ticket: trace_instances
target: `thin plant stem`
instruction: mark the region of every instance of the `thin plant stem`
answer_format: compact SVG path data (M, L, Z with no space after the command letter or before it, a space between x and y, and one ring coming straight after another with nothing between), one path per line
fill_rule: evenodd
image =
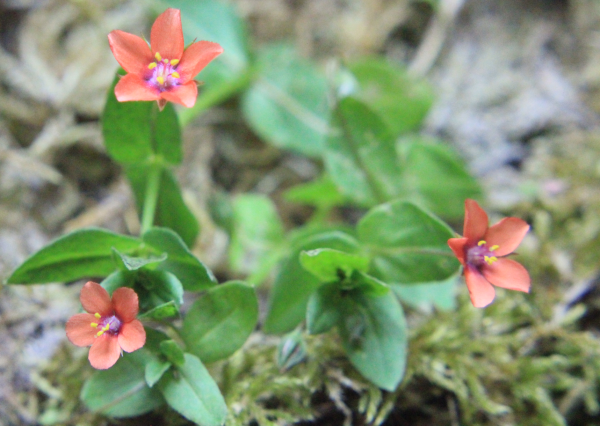
M147 180L142 215L141 233L143 234L153 226L157 203L160 185L160 180L162 173L162 167L156 161L151 164Z

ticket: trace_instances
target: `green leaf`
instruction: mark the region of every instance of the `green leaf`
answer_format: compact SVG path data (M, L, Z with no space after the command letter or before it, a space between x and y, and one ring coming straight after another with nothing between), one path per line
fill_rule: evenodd
M379 114L395 137L402 133L418 129L429 110L434 100L434 93L432 88L425 80L409 75L407 71L383 58L377 57L366 57L349 65L350 70L357 80L358 88L353 94Z
M219 426L224 423L227 412L227 407L217 385L199 359L193 355L185 353L185 364L177 368L178 376L173 375L173 369L167 371L157 385L169 405L185 417L201 426Z
M181 283L176 276L166 271L152 270L142 268L134 271L118 271L112 274L100 283L111 295L118 287L127 287L131 288L138 294L139 300L139 304L141 312L146 312L149 318L158 319L159 316L172 314L172 310L169 306L169 302L174 303L176 307L180 306L183 302L183 288Z
M179 312L177 305L173 300L155 307L148 311L138 316L138 319L162 320L178 316Z
M145 365L151 358L145 352L143 348L119 359L115 365L107 370L96 371L85 383L81 392L81 398L89 410L97 412L113 417L133 417L149 412L163 405L164 401L159 392L148 387L145 380Z
M183 158L181 146L181 133L176 114L172 105L168 103L160 114L155 102L117 102L114 92L114 87L121 77L117 74L109 91L102 119L102 130L107 151L114 160L123 164L128 164L146 161L155 154L159 156L166 162L170 164L179 164Z
M275 206L271 199L266 196L258 194L244 194L236 197L233 201L233 227L229 249L229 263L234 272L242 274L256 273L260 271L270 272L272 266L271 255L276 251L278 245L283 239L283 227Z
M258 302L254 288L238 281L232 281L213 288L208 291L195 302L187 313L180 334L187 346L187 350L208 363L228 357L241 347L255 327L258 320Z
M191 253L182 239L173 231L169 229L155 227L146 232L142 237L143 241L148 245L161 252L165 252L169 255L165 261L158 265L157 269L167 271L173 273L181 282L185 290L194 291L204 290L216 285L217 281L211 271Z
M341 316L341 307L344 302L339 283L329 283L321 286L311 294L307 305L306 316L306 321L307 329L310 334L318 334L325 333L338 324Z
M387 294L391 288L387 284L369 275L355 269L351 277L351 288L355 288L363 293L368 296L381 296Z
M398 201L378 206L372 209L359 221L357 229L359 240L364 244L366 249L372 256L372 275L385 282L392 283L412 283L436 281L444 280L457 272L460 265L446 243L448 239L454 237L454 233L447 225L431 214L411 203L402 201Z
M140 246L141 241L136 238L117 234L101 229L89 228L75 231L57 239L31 256L13 272L7 280L7 284L29 284L59 282L67 282L88 277L100 277L107 276L113 272L115 268L111 251L113 247L121 251L132 250Z
M179 346L174 340L168 339L170 340L164 340L160 342L160 349L163 355L173 364L178 367L183 366L185 362L183 350Z
M148 387L152 388L160 379L164 374L172 365L169 361L162 361L157 358L150 361L146 364L145 369L145 380Z
M342 280L350 277L355 270L366 272L369 266L369 258L365 256L357 254L352 254L337 250L326 248L313 249L315 250L304 251L300 253L300 264L323 282Z
M328 125L329 111L327 99L327 81L312 63L300 58L292 48L280 45L270 47L260 52L258 58L259 76L242 98L242 110L248 122L255 132L268 142L278 147L292 150L310 156L320 156L323 151L325 137L329 131Z
M166 227L173 230L178 234L188 247L193 245L199 232L199 228L198 221L185 203L179 186L172 172L164 167L161 174L160 186L156 210L154 225ZM146 190L146 183L152 166L148 164L137 164L127 167L126 172L134 193L137 203L138 211L142 212Z
M434 305L437 309L444 310L454 310L456 307L456 295L457 277L453 276L444 281L428 283L421 283L417 285L408 285L398 284L392 286L393 292L404 302L416 308L420 308L424 310L430 310Z
M171 301L172 301L179 307L183 302L183 288L181 283L176 276L167 271L149 270L141 269L130 274L128 278L129 282L133 282L132 288L138 293L140 306L141 310L148 311Z
M312 292L320 286L320 280L302 267L299 260L299 256L302 251L320 248L330 248L351 253L359 252L359 246L354 238L340 231L332 231L309 236L296 243L289 257L284 262L273 284L269 300L268 310L264 325L265 333L284 333L292 330L304 319L308 300Z
M141 268L145 266L161 262L167 259L167 254L165 253L159 256L138 257L130 256L120 252L115 248L113 246L112 250L118 260L118 263L126 270L133 271Z
M184 35L188 44L194 40L206 40L219 43L225 51L214 60L198 75L197 79L205 82L194 107L181 110L180 116L183 123L187 123L207 108L220 102L242 89L248 84L251 75L248 71L249 57L247 42L247 34L244 22L231 4L225 2L213 0L165 0L166 5L181 10L182 23Z
M297 329L292 332L284 336L283 337L278 345L277 352L277 364L280 369L284 371L289 371L292 367L305 360L307 355L307 351L306 344L300 329Z
M379 387L389 391L394 391L403 377L406 365L408 335L403 310L393 293L377 297L370 297L359 291L351 291L345 299L342 308L343 313L339 321L338 325L343 347L352 363L362 375Z
M323 209L329 209L333 207L343 205L346 199L339 191L336 185L328 174L324 174L319 177L309 182L294 186L284 192L284 199L291 202L310 205Z
M371 206L379 202L388 201L401 193L401 173L396 152L395 141L384 122L364 104L355 99L349 97L341 100L333 115L332 125L336 129L336 133L327 139L325 155L325 164L328 172L342 193L360 205Z
M457 219L462 217L464 213L464 198L481 198L481 189L477 181L468 171L464 163L450 147L441 143L436 143L419 138L403 139L398 145L403 172L406 198L429 209L439 215L446 218Z

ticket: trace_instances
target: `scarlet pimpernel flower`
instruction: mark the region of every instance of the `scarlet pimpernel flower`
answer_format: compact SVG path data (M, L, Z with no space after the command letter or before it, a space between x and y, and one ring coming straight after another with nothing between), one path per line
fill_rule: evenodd
M152 26L150 38L150 47L141 37L118 30L112 31L108 36L110 47L117 61L128 74L121 78L115 88L115 95L118 101L157 101L161 110L168 101L191 107L195 105L197 94L197 82L192 79L211 61L224 51L219 44L207 41L194 42L185 49L180 13L178 9L169 8L158 17Z
M66 324L66 333L68 338L73 344L83 347L91 345L88 358L92 366L97 369L107 369L114 365L123 351L132 352L144 346L146 338L146 334L142 324L136 317L139 309L138 296L131 288L122 287L114 291L112 299L104 288L98 284L90 281L83 286L80 295L80 302L87 313L77 314L71 317Z
M488 227L488 216L475 200L466 199L465 203L464 236L460 238L452 238L448 240L448 244L464 268L463 272L473 305L477 307L484 307L492 303L495 296L495 288L491 285L517 291L530 292L530 277L526 269L520 263L504 257L514 252L529 229L529 225L521 219L513 217L505 218L493 226Z

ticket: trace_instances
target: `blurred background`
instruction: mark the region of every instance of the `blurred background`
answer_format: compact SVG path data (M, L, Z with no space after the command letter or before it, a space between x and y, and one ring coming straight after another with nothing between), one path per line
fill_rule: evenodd
M349 60L380 55L430 86L432 101L418 130L422 135L440 138L453 147L482 186L486 207L494 220L504 215L524 217L534 228L520 250L534 278L529 312L501 301L489 311L489 333L494 334L494 327L529 326L549 341L529 336L549 363L536 369L540 375L530 401L533 412L546 412L543 423L519 417L504 408L513 404L489 390L497 376L484 385L497 407L478 400L472 414L462 404L461 390L425 372L416 372L387 423L413 425L508 424L598 424L598 340L600 313L600 97L600 1L586 0L230 0L248 32L247 41L254 52L270 44L285 42L325 74ZM166 6L139 0L0 0L0 279L4 279L26 257L66 231L93 225L125 233L137 233L139 224L131 194L120 168L105 154L99 122L107 92L118 66L108 47L107 35L113 28L148 36L153 17ZM266 143L244 119L236 95L209 109L186 116L184 165L177 171L187 203L200 221L202 232L193 251L223 279L231 278L227 256L228 236L211 217L209 201L214 194L256 192L272 197L287 229L305 222L311 208L285 202L282 191L319 176L320 162ZM80 408L77 388L86 361L84 353L65 344L64 322L79 309L78 288L58 284L46 286L3 286L0 291L0 425L71 424L113 424ZM319 394L311 400L320 420L315 424L342 424L352 410L352 396L341 391L340 402ZM420 336L438 324L481 321L483 313L467 318L435 310L417 317L415 336L418 355ZM582 339L560 353L552 344L566 334ZM458 309L471 309L461 286ZM558 390L538 395L536 389L559 383ZM547 375L558 364L566 371L564 376ZM500 320L507 305L512 310L505 323ZM494 373L506 377L515 372L508 369ZM353 220L353 211L344 211L341 216ZM460 231L461 217L451 223ZM150 419L155 426L163 420Z

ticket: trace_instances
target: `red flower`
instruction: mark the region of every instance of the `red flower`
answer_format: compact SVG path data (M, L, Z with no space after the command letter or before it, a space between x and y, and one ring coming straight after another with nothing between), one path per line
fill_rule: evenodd
M97 369L107 369L114 365L123 351L131 352L141 348L145 344L146 334L142 324L139 320L135 319L138 313L138 296L132 289L123 287L119 288L113 293L112 300L107 291L98 284L90 281L84 285L80 294L80 298L83 308L89 313L76 314L69 319L66 325L66 333L69 340L74 344L82 347L92 345L88 357L92 366Z
M521 264L505 257L514 251L520 243L529 229L529 225L521 219L511 217L505 218L493 226L488 227L488 216L475 200L466 199L465 204L464 237L448 239L448 244L464 268L464 275L473 305L477 307L484 307L490 304L495 296L495 291L492 285L518 291L529 292L530 286L530 277L527 271Z
M115 94L118 101L157 101L161 110L168 101L191 107L195 105L197 94L197 83L192 79L211 61L224 51L219 44L206 41L194 42L184 50L184 41L182 29L180 10L169 8L158 17L152 26L149 46L141 37L118 30L112 31L108 36L110 47L117 61L127 73L118 83L115 88Z

